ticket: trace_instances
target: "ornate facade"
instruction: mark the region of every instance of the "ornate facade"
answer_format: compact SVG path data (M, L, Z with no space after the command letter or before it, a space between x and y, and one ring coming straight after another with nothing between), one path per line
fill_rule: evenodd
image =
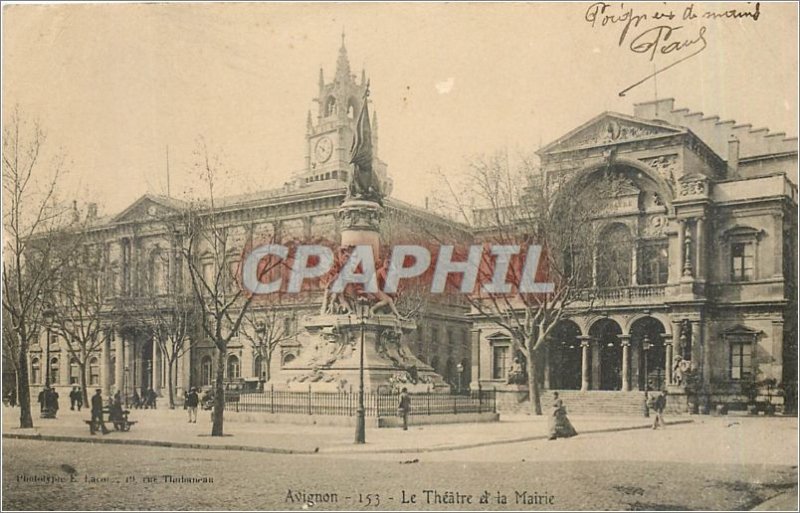
M610 171L628 184L602 207L605 214L597 221L603 246L595 248L591 283L585 283L584 300L572 305L569 319L558 324L541 360L541 384L545 389L631 391L686 385L690 374L696 379L695 389L709 402L731 402L744 393L751 382L781 384L792 404L796 395L797 347L797 139L695 113L675 108L672 98L635 105L633 116L606 112L539 150L542 168L538 186L558 191L585 184ZM484 387L508 384L514 358L509 337L490 323L477 318L473 335L473 374Z

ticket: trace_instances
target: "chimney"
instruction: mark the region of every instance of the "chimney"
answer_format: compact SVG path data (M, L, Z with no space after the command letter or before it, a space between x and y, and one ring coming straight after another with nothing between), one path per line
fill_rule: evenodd
M728 141L728 156L727 165L729 173L733 174L737 173L739 162L740 144L739 140L735 135L731 135Z
M98 208L97 203L91 202L92 203L88 203L87 210L87 219L92 220L96 219L97 218Z

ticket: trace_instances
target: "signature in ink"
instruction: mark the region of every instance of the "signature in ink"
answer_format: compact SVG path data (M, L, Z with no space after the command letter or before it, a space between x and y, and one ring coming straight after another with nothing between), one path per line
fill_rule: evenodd
M632 40L629 47L632 52L640 54L649 54L649 60L652 61L657 53L665 55L693 47L699 44L703 45L692 55L698 54L706 48L708 43L705 36L706 30L706 26L700 26L697 37L690 39L680 39L672 36L677 36L677 32L683 28L682 26L671 27L666 25L660 25L644 31Z

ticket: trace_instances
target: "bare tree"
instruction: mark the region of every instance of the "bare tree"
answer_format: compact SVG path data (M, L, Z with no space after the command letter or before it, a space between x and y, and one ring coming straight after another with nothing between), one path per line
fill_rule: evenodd
M212 436L223 436L225 397L224 383L228 344L240 328L254 297L241 287L238 280L242 247L238 247L230 235L232 225L227 224L225 213L217 207L215 193L215 181L223 171L218 159L210 156L205 144L201 143L197 163L202 179L207 188L207 201L197 202L186 210L183 222L184 235L181 239L181 251L188 269L194 298L198 311L199 324L204 335L215 344L217 360L214 388L214 403L212 415ZM257 277L259 280L273 268L272 264L261 266Z
M86 226L79 224L59 234L57 240L64 241L62 247L73 248L54 273L52 286L46 291L46 307L51 310L50 331L58 335L66 341L69 358L69 369L74 362L79 368L79 380L83 393L84 403L88 404L87 377L91 359L97 355L109 337L106 319L110 313L107 308L109 304L104 279L106 275L102 244L91 244Z
M538 415L542 414L537 363L554 329L565 317L592 309L592 295L584 292L592 284L592 259L597 240L595 221L602 212L603 199L614 196L615 187L613 177L593 183L591 187L577 187L566 194L546 184L530 158L522 157L516 165L511 165L506 152L474 158L469 164L463 185L458 186L444 179L449 194L450 207L475 228L477 242L519 249L508 266L508 282L514 284L509 290L491 291L481 285L489 282L498 257L487 250L482 252L478 284L473 294L466 296L476 316L501 327L511 338L515 353L522 356L527 370L527 379L532 410ZM541 247L538 276L544 281L554 284L552 290L545 293L522 292L519 286L524 269L522 263L530 246Z
M3 223L4 228L3 293L2 306L9 326L3 330L4 346L12 352L17 373L17 390L20 407L20 428L33 427L31 412L28 367L28 353L31 343L37 335L42 311L42 294L50 284L52 260L58 253L53 237L63 210L58 207L56 200L56 187L63 170L63 158L57 157L51 162L43 162L44 134L36 122L29 126L21 118L16 110L4 127L3 148Z
M273 354L283 341L293 338L293 331L284 323L285 315L276 305L258 306L251 307L245 315L242 323L241 334L250 344L254 354L261 357L265 370L264 380L269 381L271 377L270 372ZM261 369L256 369L260 380L261 376Z

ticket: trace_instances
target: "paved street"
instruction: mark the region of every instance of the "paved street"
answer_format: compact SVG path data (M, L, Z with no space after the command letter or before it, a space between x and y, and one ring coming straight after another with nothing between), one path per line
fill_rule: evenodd
M635 509L749 509L768 499L796 488L797 419L693 417L695 423L670 426L663 431L641 430L582 434L573 439L552 441L537 440L464 449L402 454L339 452L299 455L4 439L3 509L288 509L476 509ZM342 428L248 425L248 429L297 431L339 437ZM396 429L379 431L409 438L438 437L447 426L428 426L404 433ZM486 426L449 426L462 435L471 428L480 433ZM482 493L488 492L488 505L479 503ZM382 436L375 429L372 438Z

